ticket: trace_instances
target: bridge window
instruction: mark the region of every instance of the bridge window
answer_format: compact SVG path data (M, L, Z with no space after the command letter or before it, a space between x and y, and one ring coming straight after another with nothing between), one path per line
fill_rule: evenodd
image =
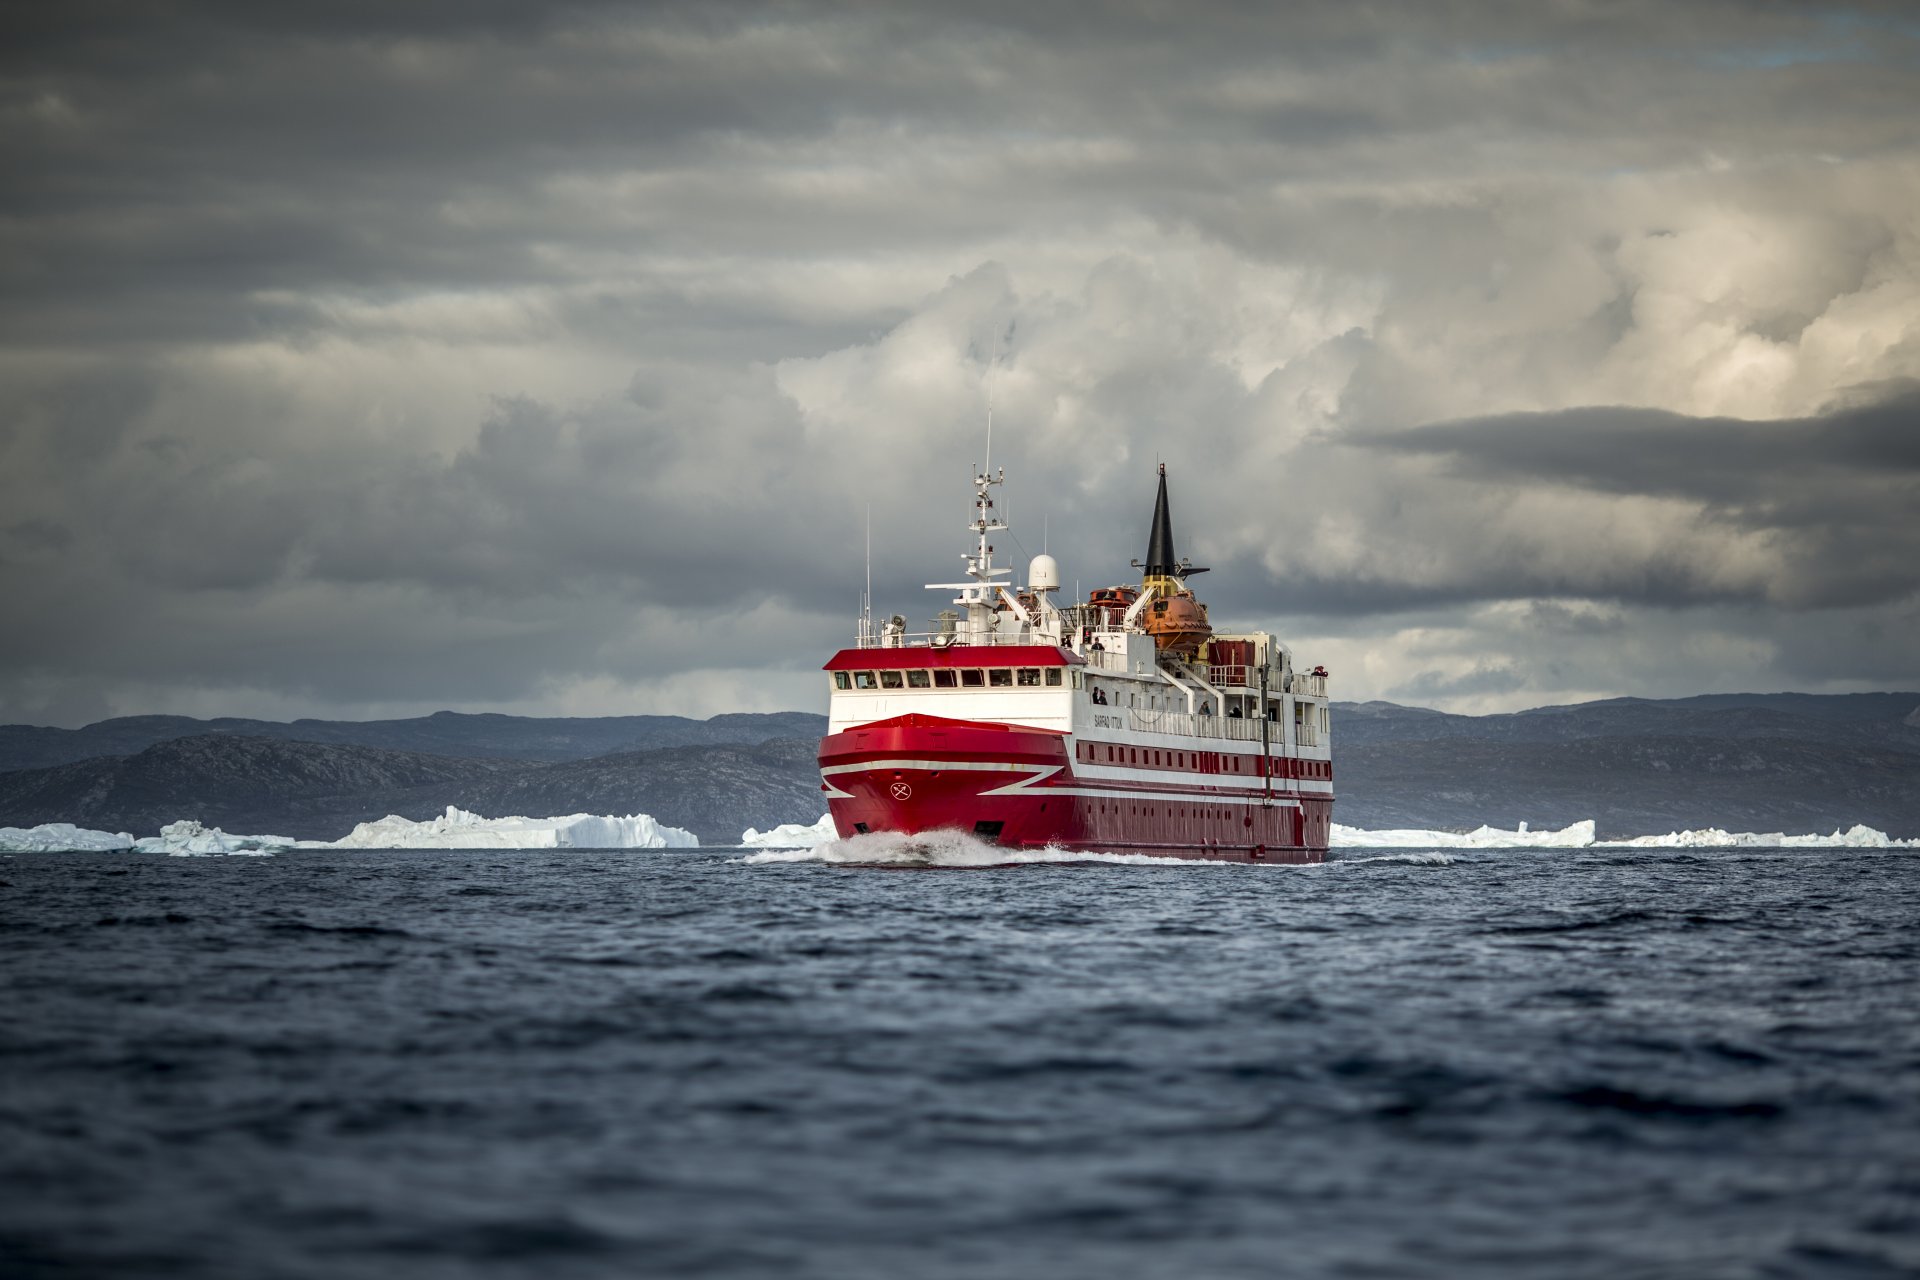
M854 676L855 688L865 690L871 690L877 688L877 682L875 673L871 671L855 671Z
M953 688L957 686L956 672L949 669L940 669L932 672L932 680L934 688Z
M959 672L961 687L972 688L984 687L984 679L983 672L978 669L964 669Z
M1040 671L1036 668L1020 668L1017 672L1017 682L1020 687L1040 687Z
M887 670L879 673L881 687L891 689L898 689L903 687L904 683L902 672L895 670Z
M922 669L913 669L906 672L906 682L908 687L923 689L931 687L930 673Z
M846 690L852 687L851 675L845 671L835 671L833 675L834 685L837 689Z
M991 687L1013 687L1013 668L994 668L988 670L988 679Z
M1061 668L1046 668L1044 675L1046 686L1053 687L1062 686L1062 675Z

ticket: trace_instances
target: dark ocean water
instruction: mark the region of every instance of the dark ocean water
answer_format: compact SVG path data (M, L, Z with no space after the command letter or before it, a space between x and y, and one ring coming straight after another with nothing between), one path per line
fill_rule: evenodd
M22 854L0 862L0 1274L259 1277L670 1276L766 1277L1211 1276L1872 1277L1920 1273L1920 854L1864 851L1496 851L1285 868L1109 866L917 871L742 862L738 850L594 852L300 852L262 859Z

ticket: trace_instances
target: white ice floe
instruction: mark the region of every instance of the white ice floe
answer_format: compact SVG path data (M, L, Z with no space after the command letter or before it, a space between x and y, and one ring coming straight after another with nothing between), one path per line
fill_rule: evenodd
M135 838L129 833L111 833L81 828L69 823L48 823L29 828L0 827L0 852L120 852L135 848Z
M837 832L831 814L826 814L813 825L781 824L763 834L751 826L743 832L739 842L742 846L769 849L807 849L837 839Z
M1711 828L1637 837L1625 840L1598 842L1598 847L1705 848L1920 848L1920 839L1898 839L1862 824L1857 824L1843 832L1837 830L1829 835L1787 835L1783 833L1735 833L1717 828Z
M291 838L271 835L231 835L216 827L206 827L196 820L184 819L163 826L158 836L140 839L133 844L134 852L163 853L172 856L214 856L223 855L270 856L273 851L295 848L298 842Z
M268 856L274 850L296 847L292 838L268 835L231 835L193 820L180 820L162 827L158 836L137 839L127 832L113 833L84 829L68 823L43 824L30 829L0 828L0 850L15 852L125 852L158 853L179 856L245 855Z
M1595 822L1587 819L1557 831L1530 831L1524 821L1514 831L1482 826L1468 833L1413 829L1368 830L1332 824L1330 843L1331 848L1585 848L1595 843Z
M1787 835L1783 833L1732 833L1715 827L1607 841L1597 840L1594 820L1585 820L1559 830L1530 831L1524 822L1514 831L1483 826L1467 833L1432 830L1368 830L1332 824L1332 848L1420 848L1424 849L1511 848L1920 848L1920 839L1897 839L1863 824L1827 835Z
M304 848L429 849L638 848L698 847L698 840L690 831L661 824L649 815L605 816L578 814L544 818L510 817L490 819L449 806L443 816L422 823L392 815L375 822L361 823L343 839L333 842L301 842Z

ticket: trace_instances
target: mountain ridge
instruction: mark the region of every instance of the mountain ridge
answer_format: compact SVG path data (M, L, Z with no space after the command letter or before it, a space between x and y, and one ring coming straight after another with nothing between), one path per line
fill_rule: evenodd
M386 816L432 817L450 804L490 816L645 812L711 841L731 842L744 827L815 821L823 810L814 751L825 717L803 712L717 716L705 721L658 717L543 719L447 712L405 721L293 721L264 737L234 731L254 722L135 716L94 726L93 742L123 741L216 722L219 731L165 738L134 750L0 773L0 826L64 820L145 834L176 817L193 817L237 831L335 839L357 822ZM1453 828L1527 821L1539 828L1593 817L1604 836L1655 834L1681 827L1820 833L1861 821L1899 836L1920 835L1920 693L1716 695L1670 700L1622 698L1483 717L1382 702L1334 704L1336 819L1347 826ZM394 739L451 741L458 752L421 752L378 744ZM588 750L598 742L627 742L637 735L656 739L643 749ZM300 732L377 740L310 742L289 736Z
M336 840L358 823L396 814L417 820L435 817L450 805L489 816L546 816L576 812L650 814L663 823L691 830L706 843L732 843L746 825L770 827L804 813L810 823L821 811L814 739L770 739L761 743L684 746L549 763L434 756L376 748L215 734L168 740L131 755L98 757L42 769L0 773L0 824L25 827L59 821L99 829L150 835L166 822L189 817L236 833Z
M235 717L209 719L161 715L111 718L75 730L26 725L0 725L0 772L45 767L109 755L131 755L163 741L213 734L371 747L458 757L558 761L664 747L758 742L778 737L803 737L824 732L825 716L807 712L725 713L701 721L680 716L523 717L492 713L462 713L442 710L423 717L365 721L320 720L269 721Z

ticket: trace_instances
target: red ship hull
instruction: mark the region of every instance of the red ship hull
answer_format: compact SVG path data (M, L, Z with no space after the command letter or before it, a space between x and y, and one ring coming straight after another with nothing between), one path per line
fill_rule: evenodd
M1068 735L1052 730L911 714L849 728L822 740L819 757L830 812L842 839L866 832L918 833L944 829L965 832L1009 848L1130 853L1200 860L1311 864L1325 859L1333 797L1296 791L1286 780L1222 775L1195 781L1197 774L1079 766Z

